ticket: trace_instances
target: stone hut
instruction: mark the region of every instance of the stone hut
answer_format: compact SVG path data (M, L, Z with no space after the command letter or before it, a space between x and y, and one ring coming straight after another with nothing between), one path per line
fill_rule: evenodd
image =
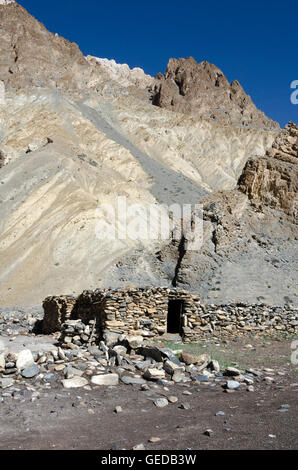
M198 314L200 303L199 297L184 290L155 287L150 288L130 288L119 290L108 289L91 291L85 291L78 297L69 296L49 297L44 300L43 305L44 311L43 332L47 334L61 330L62 325L68 320L81 320L84 324L88 324L94 320L96 324L96 336L101 338L107 333L124 334L128 336L141 336L147 339L167 333L179 334L185 338L194 336L193 328L199 325Z
M77 297L68 295L46 298L43 303L44 310L43 333L48 334L60 331L62 341L66 338L66 342L72 342L78 346L83 343L94 344L110 336L138 337L149 340L167 333L180 335L184 342L195 342L206 336L220 337L224 335L263 334L275 334L286 333L292 335L298 333L298 316L297 309L291 306L282 307L259 304L202 305L198 296L181 289L161 287L135 288L121 289L98 289L94 291L85 291Z

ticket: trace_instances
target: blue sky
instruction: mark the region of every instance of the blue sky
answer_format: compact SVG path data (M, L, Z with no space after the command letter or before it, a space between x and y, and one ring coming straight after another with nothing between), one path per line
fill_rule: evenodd
M294 0L272 1L253 0L241 2L232 0L228 1L163 0L146 2L131 0L98 1L60 0L43 1L37 0L21 0L18 2L47 27L51 31L77 43L84 54L89 54L101 57L113 58L120 63L127 63L132 67L139 66L152 75L165 71L169 57L193 57L198 61L207 60L218 66L230 81L237 79L259 108L283 126L289 121L298 122L298 105L291 104L291 82L298 79L298 2Z

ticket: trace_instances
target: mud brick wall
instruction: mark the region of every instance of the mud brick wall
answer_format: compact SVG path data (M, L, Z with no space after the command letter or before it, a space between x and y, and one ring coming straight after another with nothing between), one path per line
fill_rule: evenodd
M113 290L105 289L100 289L93 291L85 291L76 298L72 296L48 297L43 304L45 314L43 325L44 334L63 330L68 342L73 333L77 341L89 342L92 334L91 340L95 342L102 339L103 335L110 333L129 336L140 336L146 339L151 339L162 335L167 332L167 324L169 304L172 300L178 300L182 303L181 312L181 328L180 332L185 342L194 342L206 336L224 336L248 334L277 334L281 332L293 334L298 332L298 310L290 307L274 307L262 304L253 305L239 304L217 306L213 305L201 305L199 297L183 290L157 287L155 288L133 288ZM82 323L88 327L83 332ZM77 320L80 329L74 327Z

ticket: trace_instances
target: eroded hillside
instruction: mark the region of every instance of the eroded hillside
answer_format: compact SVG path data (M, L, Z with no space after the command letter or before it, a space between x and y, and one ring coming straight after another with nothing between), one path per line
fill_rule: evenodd
M232 193L246 163L251 157L262 157L271 147L279 132L278 126L256 109L242 89L223 115L215 117L211 104L214 84L197 101L198 87L207 85L198 74L192 83L187 74L180 79L186 101L193 109L189 112L181 105L169 108L151 101L158 81L168 81L171 77L152 79L139 70L132 70L104 60L84 57L77 46L48 31L15 2L0 6L0 78L5 86L5 101L0 108L0 300L2 306L39 304L45 296L60 293L79 293L84 289L108 286L135 284L171 285L180 283L212 300L218 278L229 280L229 289L224 288L227 298L233 294L238 274L213 274L209 265L218 265L218 252L214 255L214 237L210 237L211 249L205 254L194 254L191 262L195 269L186 268L187 255L180 260L179 243L170 239L163 241L145 239L138 242L129 238L110 241L98 237L98 227L108 221L96 211L101 204L108 203L116 208L118 196L126 196L127 204L140 203L144 208L152 204L195 203L207 197L216 198L217 207L227 207L215 193L219 191L231 191L239 214L248 206L248 198L242 192ZM292 221L287 221L286 230L281 228L277 219L270 215L258 223L266 226L265 230L275 234L281 231L293 240ZM225 89L233 87L221 75L218 108L223 108ZM213 221L206 220L206 233L214 233ZM217 71L211 64L205 70ZM289 273L292 268L292 261L288 261ZM238 119L239 112L245 121ZM247 264L252 256L248 253Z

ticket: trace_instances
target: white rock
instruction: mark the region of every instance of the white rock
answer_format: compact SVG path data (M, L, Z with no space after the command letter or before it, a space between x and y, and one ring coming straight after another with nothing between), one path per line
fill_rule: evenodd
M104 374L102 375L96 375L91 378L91 382L96 385L117 385L119 382L119 376L116 374Z
M6 353L4 352L2 353L0 353L0 368L4 369L5 367L6 362L5 359Z
M164 370L161 369L161 370L153 368L149 368L151 369L147 369L143 376L144 378L152 380L156 380L165 378L165 374Z
M18 355L17 359L16 366L18 370L22 370L34 364L35 361L34 360L31 350L27 349L26 350L22 350Z
M68 389L73 388L77 388L85 386L88 384L88 380L84 378L80 377L74 377L74 378L62 380L63 387Z

